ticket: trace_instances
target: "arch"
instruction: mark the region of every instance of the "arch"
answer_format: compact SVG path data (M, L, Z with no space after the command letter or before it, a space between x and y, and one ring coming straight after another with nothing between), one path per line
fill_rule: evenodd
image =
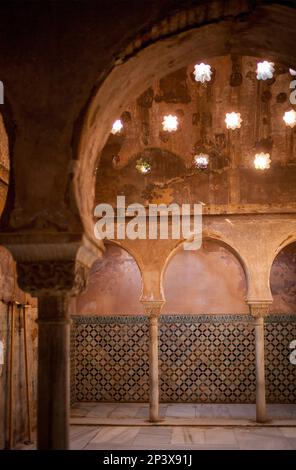
M137 265L140 273L141 274L142 284L143 282L143 266L141 262L141 261L137 255L137 252L130 246L127 247L127 246L120 242L116 240L106 240L104 243L105 248L107 244L108 245L114 245L118 246L123 250L125 251L133 258Z
M271 313L295 313L296 309L296 290L295 286L296 276L296 239L290 243L286 243L280 250L277 250L277 254L274 259L270 269L269 282L273 300L271 307Z
M246 261L244 259L235 246L227 239L223 236L223 237L219 234L213 231L203 230L202 241L211 240L215 241L232 253L239 262L243 269L245 275L247 286L247 292L249 289L249 281L250 277ZM163 280L165 273L167 267L170 261L174 256L184 242L184 240L180 240L172 250L166 260L163 266L161 273L161 288L163 292Z
M144 35L135 39L121 55L94 94L86 111L78 145L78 159L74 179L74 191L85 231L93 239L92 215L94 200L94 187L95 169L99 155L108 137L113 120L123 111L131 96L138 96L155 80L192 62L215 56L233 53L274 59L292 66L296 63L296 56L293 38L296 19L295 9L280 5L270 5L250 6L250 2L228 2L226 10L223 0L206 5L199 5L192 9L182 10L172 16L166 18Z
M119 243L114 243L108 241L103 256L94 262L91 268L86 289L77 299L77 314L88 315L102 315L137 314L141 313L141 306L140 302L141 292L143 288L142 275L138 262L132 254Z
M274 264L275 259L280 252L281 251L287 246L295 242L296 240L296 231L294 231L291 233L282 240L278 245L272 254L271 264L270 267L271 269L273 262Z
M270 283L271 273L272 267L276 258L281 251L286 247L296 241L296 231L294 231L284 237L277 245L271 255L269 263L267 275L268 285L270 291L271 293L271 287Z
M203 241L203 245L200 250L192 251L180 250L180 243L171 255L162 279L164 293L166 300L166 304L164 308L164 313L183 313L198 314L207 313L211 314L248 313L248 307L245 301L245 297L247 293L247 286L245 272L241 263L235 254L225 243L221 243L216 239L207 237ZM181 298L177 293L177 284L182 294ZM227 275L224 274L227 267Z

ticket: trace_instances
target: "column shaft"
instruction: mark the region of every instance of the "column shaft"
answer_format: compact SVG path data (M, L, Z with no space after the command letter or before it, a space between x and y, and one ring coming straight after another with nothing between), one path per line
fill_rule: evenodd
M38 354L38 433L37 437L38 449L43 450L69 449L69 392L70 385L69 374L69 352L70 348L69 333L69 322L63 296L43 296L39 298L39 317L38 321L39 327Z
M255 319L255 340L256 362L256 421L262 423L266 421L266 405L265 382L265 366L264 343L264 317L260 317Z
M151 422L159 421L159 382L158 359L158 316L152 314L149 318L150 333L149 340L149 369L150 389L149 393L150 397L149 404L149 417Z

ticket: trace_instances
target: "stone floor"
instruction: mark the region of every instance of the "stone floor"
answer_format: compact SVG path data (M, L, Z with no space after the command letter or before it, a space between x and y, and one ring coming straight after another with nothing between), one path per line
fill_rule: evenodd
M76 450L148 450L157 449L199 450L296 450L296 427L265 427L251 428L237 427L233 428L227 427L169 426L148 427L136 426L71 426L71 449Z
M147 420L148 416L148 404L78 403L73 406L71 412L70 441L72 450L149 450L153 449L206 450L270 450L296 450L296 405L268 405L268 416L272 419L265 425L259 425L255 423L255 405L181 404L161 404L161 415L165 419L156 426L152 426ZM30 446L20 445L17 449L34 449L34 445ZM104 420L104 425L90 424ZM214 425L220 419L222 424Z
M179 418L183 420L198 419L202 420L217 419L236 420L238 419L255 421L256 413L255 405L251 404L174 404L160 404L160 416L166 420ZM73 405L71 409L71 417L74 425L75 418L96 418L113 421L118 420L119 424L124 420L147 420L149 415L149 408L148 404L142 403L108 403L86 402L80 402ZM296 405L283 404L277 405L267 405L267 412L269 417L273 420L281 419L286 420L296 420Z

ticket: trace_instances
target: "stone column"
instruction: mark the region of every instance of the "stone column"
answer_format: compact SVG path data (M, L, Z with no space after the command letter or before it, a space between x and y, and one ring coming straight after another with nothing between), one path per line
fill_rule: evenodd
M50 295L43 295L38 298L39 313L38 318L39 335L38 340L38 398L37 407L38 411L37 420L37 446L39 450L58 449L69 449L69 421L70 399L69 395L70 389L69 366L70 347L69 344L69 314L68 316L65 296L61 295L54 296Z
M149 418L150 422L156 422L160 421L159 412L159 369L158 352L159 316L165 301L142 301L145 313L149 318Z
M69 406L70 399L69 360L70 354L69 317L67 303L67 297L75 281L75 260L54 260L50 259L31 262L17 262L18 277L21 287L38 298L38 387L37 410L37 449L42 450L63 450L69 448Z
M267 421L266 406L265 381L265 363L264 340L264 317L268 314L270 302L249 302L250 312L254 319L255 330L255 334L256 376L256 422L263 423Z

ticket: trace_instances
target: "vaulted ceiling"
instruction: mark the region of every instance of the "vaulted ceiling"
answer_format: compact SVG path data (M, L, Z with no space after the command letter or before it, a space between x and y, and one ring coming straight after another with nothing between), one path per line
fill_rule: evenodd
M211 66L213 72L211 80L205 84L199 83L194 79L194 64L170 74L156 82L140 96L136 96L120 117L123 124L123 130L116 135L111 134L103 150L97 170L96 202L107 202L115 204L117 195L126 195L128 203L138 202L143 203L192 203L200 201L209 207L223 205L225 211L256 210L268 211L282 204L288 209L290 204L296 203L296 128L287 127L283 119L284 113L293 108L290 99L292 77L287 66L276 64L273 78L268 80L256 80L256 66L261 59L244 56L223 56L203 61ZM265 170L257 170L254 166L254 155L263 150L271 155L271 167ZM242 123L240 129L228 130L225 124L225 114L233 111L241 113ZM163 116L170 114L177 116L179 124L177 132L165 132L162 127ZM194 164L194 156L200 153L209 154L209 165L207 169L198 169ZM136 168L138 160L147 162L151 167L150 173L143 175Z

